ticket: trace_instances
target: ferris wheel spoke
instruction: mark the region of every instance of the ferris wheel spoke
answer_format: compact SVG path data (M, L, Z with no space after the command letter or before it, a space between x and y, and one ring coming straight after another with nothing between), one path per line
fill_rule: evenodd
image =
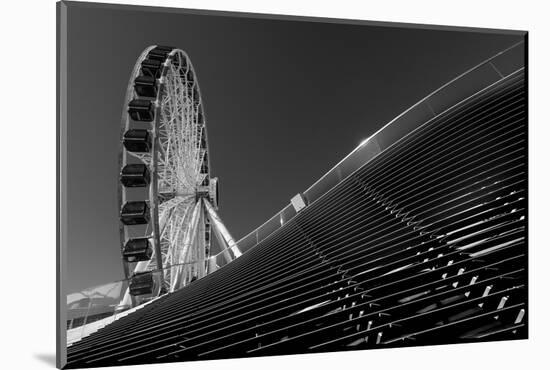
M130 156L131 156L139 160L145 164L149 167L151 166L152 160L152 156L148 153L129 152Z
M181 235L181 245L178 249L177 259L173 262L177 265L175 271L176 276L172 276L171 291L173 291L178 288L182 281L182 275L191 267L185 264L186 262L190 261L189 256L189 252L195 238L201 208L199 201L192 208L192 213L191 210L191 206L187 211L186 224L181 227L184 231Z
M189 226L188 218L190 217L191 209L194 207L190 204L186 204L185 206L181 206L173 212L173 217L171 218L172 228L172 235L167 244L166 250L166 254L170 256L171 264L176 265L180 263L183 246L187 230L186 225ZM171 273L170 280L166 280L172 286L176 277L175 273L177 269L171 269Z

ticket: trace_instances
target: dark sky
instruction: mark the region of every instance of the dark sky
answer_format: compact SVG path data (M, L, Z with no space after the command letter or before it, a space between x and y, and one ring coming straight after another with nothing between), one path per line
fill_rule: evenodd
M413 104L460 73L521 39L513 34L450 31L371 25L357 25L185 14L154 10L129 10L69 3L68 14L68 191L69 211L68 292L123 278L118 231L118 204L117 195L119 136L122 105L129 75L137 57L150 44L171 45L185 50L193 62L205 103L212 174L220 178L220 214L235 239L239 239L285 206L293 195L304 190L372 133Z

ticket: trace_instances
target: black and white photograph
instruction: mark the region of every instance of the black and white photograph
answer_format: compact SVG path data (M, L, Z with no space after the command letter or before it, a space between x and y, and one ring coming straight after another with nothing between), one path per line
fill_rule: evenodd
M169 10L62 2L57 5L61 36L65 38L66 58L60 61L66 75L67 118L58 128L66 153L65 193L60 195L61 227L67 236L60 246L64 259L66 306L61 316L66 342L66 368L108 366L524 339L528 338L527 259L527 155L526 32L316 19L301 19L179 10ZM143 32L135 32L137 26L147 24Z
M531 111L545 100L531 92L533 86L544 86L535 63L541 37L526 19L516 22L507 14L502 19L426 17L403 9L390 13L341 13L347 2L327 13L324 4L301 11L271 11L267 5L248 8L189 3L52 1L49 10L55 13L55 62L39 67L39 52L29 54L37 68L16 67L20 74L43 74L57 85L54 97L37 83L11 95L21 98L32 94L56 111L40 139L55 157L55 170L43 168L39 147L29 142L24 157L35 164L24 166L32 177L9 202L30 195L32 206L21 206L25 232L5 230L19 237L6 243L6 251L32 242L27 259L42 266L37 270L13 259L8 264L20 269L8 278L34 303L13 300L27 312L15 337L28 342L36 364L63 369L104 368L214 368L349 368L353 367L450 368L535 368L541 364L547 298L544 292L544 207L540 192L546 182L532 164L545 162L545 155L531 153L545 137ZM40 106L10 111L46 117ZM50 337L50 351L39 349L37 335ZM12 149L7 161L14 162L17 153Z

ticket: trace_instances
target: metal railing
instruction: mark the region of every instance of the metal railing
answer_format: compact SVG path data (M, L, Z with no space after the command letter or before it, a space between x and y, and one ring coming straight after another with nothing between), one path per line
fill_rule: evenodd
M363 142L312 185L302 193L307 205L312 204L326 194L354 172L368 163L383 151L394 145L400 140L442 113L484 88L499 81L506 76L524 67L524 42L519 42L468 70L422 99L392 120ZM236 242L242 252L249 250L291 220L297 213L292 205L288 204L284 208L258 227Z
M202 264L206 269L210 273L224 266L229 263L224 254L224 250L204 260L179 264L168 267L161 270L151 270L153 283L152 292L133 297L133 304L126 304L128 291L132 278L123 279L99 285L76 292L67 295L67 330L72 330L80 327L82 331L86 331L85 325L108 319L112 321L125 312L153 300L162 294L161 289L162 284L161 279L164 274L173 272L177 269L186 268L190 271L199 271L199 266ZM183 286L191 284L194 280L190 278L188 282L184 282Z

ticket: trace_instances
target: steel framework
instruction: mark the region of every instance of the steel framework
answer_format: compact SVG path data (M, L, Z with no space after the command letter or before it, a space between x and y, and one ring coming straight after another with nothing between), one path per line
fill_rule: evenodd
M100 366L372 348L527 338L527 144L526 99L523 45L519 45L486 61L422 101L400 117L395 130L390 126L368 140L384 150L360 164L356 170L314 201L302 198L298 213L232 263L176 292L165 296L82 340L68 349L68 367ZM409 128L403 136L398 134L404 124Z

